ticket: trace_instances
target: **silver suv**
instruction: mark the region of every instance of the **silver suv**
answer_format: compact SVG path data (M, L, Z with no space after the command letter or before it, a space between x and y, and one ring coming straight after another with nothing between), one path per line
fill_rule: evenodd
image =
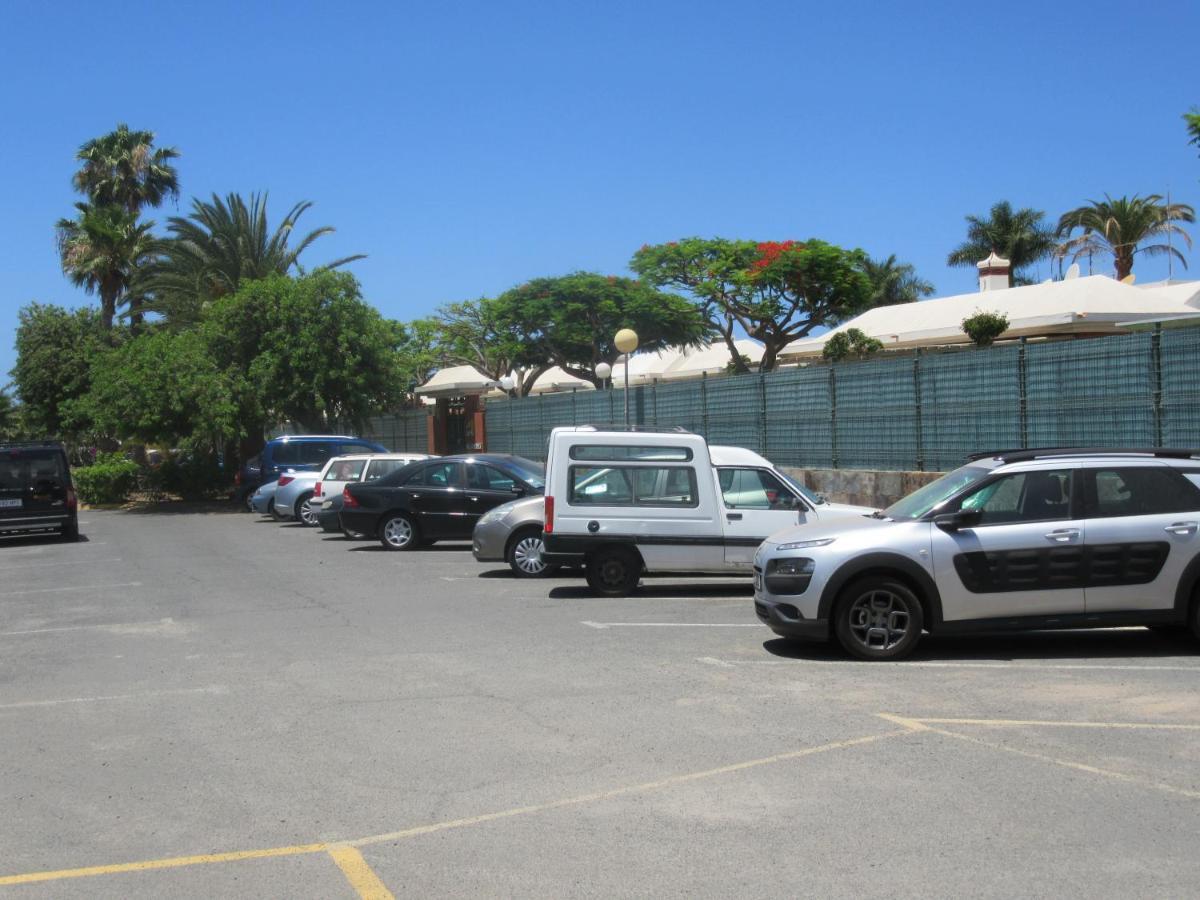
M1187 628L1200 638L1200 451L1047 449L995 452L971 457L967 464L871 516L814 523L773 534L755 555L755 608L759 618L780 636L825 639L832 633L850 654L868 660L898 659L913 651L923 631L940 634L1003 629L1048 629L1137 625Z

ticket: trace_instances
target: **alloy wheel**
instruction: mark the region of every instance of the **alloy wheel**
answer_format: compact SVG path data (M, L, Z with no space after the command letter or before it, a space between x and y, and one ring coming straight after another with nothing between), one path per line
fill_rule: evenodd
M413 542L414 534L412 525L405 517L391 518L385 525L383 535L385 541L390 545L397 548L403 548L408 546Z
M911 611L907 599L887 589L874 589L863 594L854 601L848 613L849 632L863 647L875 651L885 651L893 649L903 641L908 634L912 623Z

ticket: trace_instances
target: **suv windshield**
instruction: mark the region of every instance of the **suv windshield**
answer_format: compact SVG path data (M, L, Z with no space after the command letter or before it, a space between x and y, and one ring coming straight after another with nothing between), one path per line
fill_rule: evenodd
M915 520L922 517L950 497L987 476L991 471L987 468L972 466L966 466L953 471L910 494L883 511L882 516L886 518Z

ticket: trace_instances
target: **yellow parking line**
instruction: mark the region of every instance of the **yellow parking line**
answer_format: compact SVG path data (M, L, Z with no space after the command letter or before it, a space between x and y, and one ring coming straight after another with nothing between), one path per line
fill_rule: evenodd
M360 852L356 848L349 846L332 847L328 852L344 874L351 885L363 900L394 900L394 896L387 888L367 863Z
M360 846L395 841L427 834L481 824L493 821L611 799L636 793L641 793L796 759L812 755L869 744L885 739L912 733L915 729L906 726L903 730L883 733L820 745L711 769L678 775L655 781L586 794L573 797L476 816L457 819L367 837L346 842L350 846Z
M357 873L372 872L363 860L360 867L346 851L357 847L400 840L443 831L661 789L823 753L865 745L921 730L905 723L902 729L814 746L700 771L671 776L663 779L475 816L439 822L353 840L168 858L136 862L0 876L0 886L182 867L243 860L329 852L350 881L358 888L347 867ZM362 896L391 897L388 893Z
M316 843L263 849L177 857L118 864L36 872L0 877L0 886L22 884L114 874L193 866L205 864L306 854L328 850L330 845L326 843Z
M1008 727L1025 727L1036 726L1078 728L1180 730L1200 731L1200 724L1148 723L1062 721L1056 720L977 719L967 718L925 718L909 720L903 720L898 717L884 715L883 718L896 722L909 721L919 724L931 725L935 724L995 726Z

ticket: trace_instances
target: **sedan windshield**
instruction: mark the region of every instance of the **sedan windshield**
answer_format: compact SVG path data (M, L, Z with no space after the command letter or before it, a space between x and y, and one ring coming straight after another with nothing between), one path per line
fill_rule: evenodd
M882 516L887 518L913 520L921 518L950 497L987 476L991 470L975 466L966 466L953 471L910 494L883 511Z

